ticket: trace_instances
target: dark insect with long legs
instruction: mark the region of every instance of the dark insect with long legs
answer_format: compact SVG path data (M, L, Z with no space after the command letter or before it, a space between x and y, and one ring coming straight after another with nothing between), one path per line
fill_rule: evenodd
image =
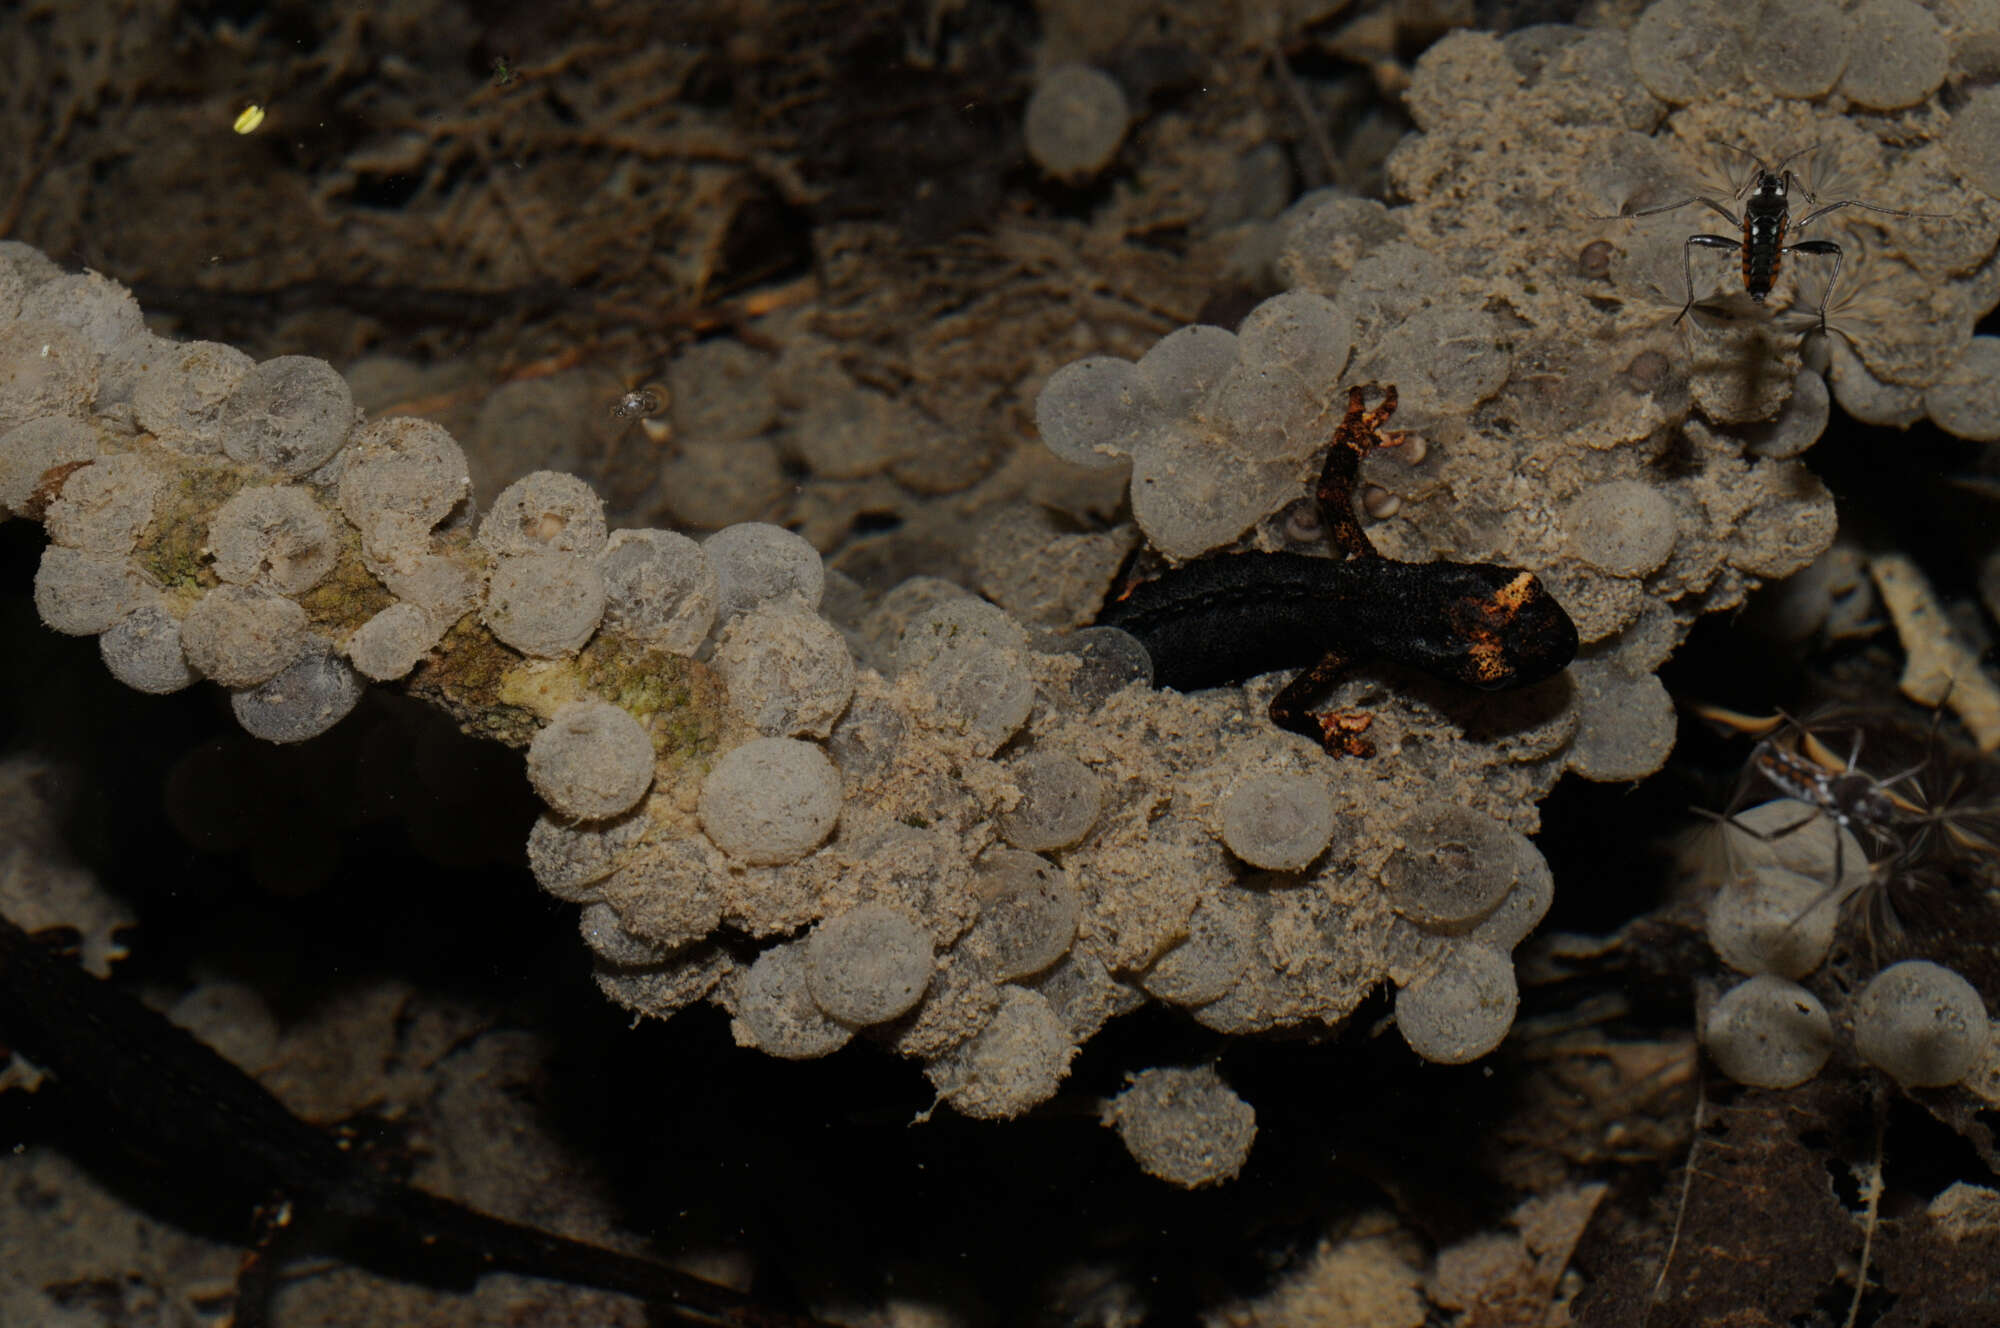
M1935 219L1947 215L1896 210L1853 199L1820 200L1789 168L1789 163L1814 148L1802 149L1769 168L1746 150L1719 144L1750 158L1755 170L1728 200L1741 206L1741 215L1718 199L1699 195L1633 212L1606 216L1591 214L1597 220L1626 219L1657 215L1700 203L1736 226L1738 236L1701 233L1689 236L1684 243L1683 257L1687 299L1672 323L1677 326L1696 304L1690 256L1694 247L1736 250L1740 255L1744 289L1756 303L1764 303L1779 276L1786 255L1795 253L1833 257L1834 263L1818 309L1819 331L1826 332L1825 313L1844 259L1843 247L1833 240L1795 238L1812 222L1843 208L1856 207L1891 216ZM1794 191L1811 209L1794 222L1790 215L1790 199Z
M1828 746L1815 729L1781 712L1768 718L1741 715L1715 707L1695 706L1697 715L1724 728L1759 737L1745 768L1745 783L1729 811L1721 814L1695 809L1703 815L1767 842L1784 838L1823 816L1851 836L1871 855L1900 851L1903 845L1903 819L1920 808L1895 788L1916 774L1920 766L1880 779L1860 768L1862 733L1854 729L1850 749L1844 757ZM1816 810L1797 821L1774 831L1759 831L1738 821L1735 814L1749 790L1759 784ZM1843 876L1842 837L1836 837L1833 882L1837 885Z
M1697 705L1694 713L1725 730L1758 737L1728 812L1697 812L1769 845L1825 817L1838 832L1827 890L1799 918L1833 897L1863 913L1871 947L1881 940L1900 945L1903 908L1943 885L1953 864L1984 873L2000 860L2000 808L1977 791L1971 770L1950 754L1940 732L1941 706L1933 715L1922 743L1922 754L1911 766L1882 777L1860 766L1865 718L1831 725L1825 715L1802 721L1781 713L1759 718ZM1737 814L1759 787L1813 807L1813 811L1791 823L1766 831L1742 822ZM1850 834L1861 847L1867 866L1866 880L1852 895L1841 892L1849 868L1841 846ZM1828 745L1845 735L1844 753ZM1892 741L1898 736L1893 726L1885 732Z

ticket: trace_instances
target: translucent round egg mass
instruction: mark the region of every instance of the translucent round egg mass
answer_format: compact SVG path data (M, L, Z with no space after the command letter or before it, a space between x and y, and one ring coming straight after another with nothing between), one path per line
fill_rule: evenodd
M579 932L586 945L599 960L611 966L628 968L657 963L661 957L659 949L634 935L624 928L616 911L608 903L594 902L579 910L578 920Z
M973 887L980 911L966 942L968 951L978 956L990 977L1003 981L1019 979L1045 970L1067 953L1075 936L1080 905L1076 890L1058 866L1034 854L1004 849L991 851L980 861Z
M284 595L299 596L319 583L333 570L340 552L332 528L324 512L304 488L294 485L250 486L240 490L222 505L211 522L209 540L216 575L226 582L243 585L263 585Z
M314 738L332 727L356 707L366 685L347 661L334 652L325 638L309 637L297 657L263 683L235 691L231 697L231 709L247 732L272 743L292 743Z
M68 635L85 636L105 633L150 596L138 577L124 560L51 544L45 548L35 577L34 596L38 616L49 629ZM279 659L272 662L273 670L283 662Z
M1868 881L1867 857L1853 836L1804 802L1780 799L1737 812L1720 830L1731 873L1707 904L1705 918L1708 941L1723 961L1740 972L1799 978L1819 967L1831 948L1844 900Z
M606 543L606 521L601 500L585 481L573 475L542 470L520 478L504 488L480 522L478 543L498 556L544 551L561 552L594 558Z
M491 571L482 618L496 637L526 655L557 659L581 648L597 629L605 607L604 581L592 563L574 554L547 550L518 553L499 558Z
M1498 1046L1512 1026L1520 998L1511 957L1484 945L1466 944L1456 949L1443 968L1422 982L1398 989L1395 1001L1396 1024L1411 1049L1427 1060L1445 1064L1462 1064L1481 1057Z
M898 673L916 678L935 700L938 718L967 735L983 753L991 753L1022 727L1033 708L1036 687L1026 671L1027 632L997 606L973 597L962 597L937 604L911 620L899 640L896 659Z
M1957 437L1987 442L2000 441L2000 336L1975 336L1941 378L1926 391L1925 402L1933 421Z
M388 681L405 676L443 635L429 614L418 605L399 601L376 613L356 630L347 642L346 651L349 660L359 672L373 680Z
M8 430L0 425L0 508L19 510L27 504L49 471L66 465L91 461L99 454L101 445L95 429L84 421L61 416L41 416Z
M594 892L616 911L623 929L666 952L703 940L722 922L724 883L715 870L715 852L693 836L646 846L637 852L621 855L615 870L596 884ZM633 820L644 819L635 812Z
M201 674L227 687L251 687L261 684L298 657L305 641L308 621L305 611L291 600L271 592L250 587L225 584L210 590L181 621L181 638L189 663Z
M1397 828L1401 843L1382 870L1382 883L1393 909L1413 923L1436 933L1466 932L1495 912L1516 882L1521 862L1513 831L1485 813L1454 805L1427 808L1407 819Z
M700 546L716 576L717 621L725 621L760 604L789 597L808 610L817 609L824 590L825 572L819 553L802 537L781 527L764 523L746 522L725 527L702 541Z
M736 617L724 628L712 660L728 687L732 705L759 731L770 736L827 737L852 696L855 680L854 658L839 631L820 616L793 604L765 604Z
M179 622L158 605L142 605L133 609L98 638L100 653L110 673L123 684L148 694L165 694L177 691L193 682L197 676L188 665L181 644Z
M1091 356L1068 364L1049 377L1036 401L1036 423L1043 442L1057 457L1074 464L1095 468L1116 467L1128 458L1137 435L1153 420L1153 404L1141 390L1140 377L1132 362L1113 356Z
M249 356L223 343L199 341L178 344L154 359L135 383L132 403L138 423L166 446L191 455L218 453L222 448L220 415L222 404L255 364Z
M1862 1057L1906 1087L1935 1087L1957 1083L1973 1071L1984 1059L1992 1035L1987 1012L1977 989L1957 972L1926 960L1909 960L1882 970L1861 992L1853 1015L1856 1047Z
M575 823L550 813L542 814L531 829L527 845L528 864L538 884L556 898L578 903L596 899L602 882L611 876L636 848L647 827L643 816L636 814L603 822Z
M844 1023L859 1027L880 1023L906 1013L921 1000L930 983L936 962L930 933L906 912L880 904L866 904L822 921L806 940L806 969L808 988L818 1008Z
M1275 871L1297 871L1307 866L1327 848L1335 825L1335 808L1325 779L1312 773L1268 772L1251 776L1235 784L1223 798L1219 807L1220 835L1232 853L1252 866Z
M464 451L445 429L430 421L408 417L390 417L367 422L352 436L338 491L341 510L366 535L388 516L402 517L416 531L427 532L447 518L469 494L471 481Z
M1809 1080L1824 1066L1834 1045L1834 1032L1826 1009L1814 995L1796 983L1770 974L1760 974L1734 987L1719 998L1702 1025L1702 1042L1721 1071L1739 1083L1768 1088L1788 1088Z
M1672 504L1657 486L1634 480L1617 480L1588 489L1571 504L1566 517L1573 548L1584 561L1608 574L1625 577L1644 576L1660 569L1671 556L1678 536L1678 518Z
M1036 751L1014 763L1010 769L1021 790L1020 802L998 819L1000 832L1012 846L1033 853L1067 848L1087 838L1102 812L1105 796L1104 782L1078 759L1065 753Z
M1221 998L1235 986L1252 960L1255 950L1258 921L1251 906L1233 894L1227 893L1201 900L1188 920L1185 935L1141 973L1139 983L1152 996L1186 1007L1198 1007Z
M852 1029L827 1015L814 1001L808 989L806 943L801 940L773 946L765 950L739 978L734 990L734 1031L738 1042L783 1059L810 1059L831 1054L851 1040Z
M699 544L685 535L663 530L623 530L613 533L596 561L606 588L606 622L629 635L675 653L692 655L707 637L716 617L719 592L719 578Z
M99 356L80 335L58 324L43 320L22 320L0 326L0 362L22 366L0 384L0 438L38 418L80 416L95 396L99 385Z
M263 362L246 373L220 407L218 422L223 449L232 461L258 463L289 478L304 477L335 457L356 422L356 409L346 380L325 361L303 356L284 356Z
M798 860L828 836L840 814L841 775L815 744L788 738L761 738L735 748L718 760L704 782L698 804L703 830L725 853L749 865L774 865Z
M154 513L156 498L164 478L146 458L130 453L101 456L68 477L46 509L46 525L51 539L60 544L94 554L122 557L130 553Z
M652 740L638 720L623 708L600 700L565 705L535 736L528 749L527 773L539 796L560 814L580 820L601 820L630 810L645 794L653 781L655 754Z
M1196 1188L1235 1179L1245 1164L1257 1132L1255 1110L1223 1082L1212 1066L1150 1068L1130 1077L1127 1089L1103 1105L1102 1122L1115 1129L1133 1158L1148 1174L1183 1188Z
M1049 175L1069 179L1083 179L1101 171L1113 158L1131 120L1131 112L1119 84L1107 74L1084 65L1062 65L1043 73L1026 105L1023 132L1029 154Z
M1067 1027L1043 994L1014 986L1003 988L999 1008L983 1030L931 1062L925 1071L941 1098L963 1114L980 1119L1004 1119L1016 1116L1053 1096L1075 1052Z

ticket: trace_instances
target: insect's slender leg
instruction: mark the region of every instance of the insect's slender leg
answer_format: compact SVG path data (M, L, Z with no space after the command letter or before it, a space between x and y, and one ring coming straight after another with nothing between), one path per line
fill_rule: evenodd
M1740 218L1721 202L1704 196L1694 196L1672 203L1628 213L1608 214L1585 214L1595 220L1615 220L1645 217L1673 211L1683 207L1698 203L1708 207L1739 228L1742 224Z
M1744 823L1733 813L1718 813L1706 808L1693 807L1689 809L1704 818L1768 844L1777 842L1809 826L1824 814L1816 809L1805 817L1774 830L1760 830Z
M1793 916L1786 926L1790 928L1796 927L1808 917L1830 900L1844 900L1838 885L1840 868L1839 858L1840 854L1839 843L1836 839L1836 867L1835 884L1824 889L1820 895Z
M1854 207L1886 215L1908 218L1927 219L1946 219L1955 214L1945 214L1909 211L1885 208L1854 199L1837 200L1822 204L1800 185L1796 185L1800 193L1814 208L1793 225L1794 230L1800 229L1821 217L1839 209Z
M1716 822L1729 830L1737 831L1767 844L1773 844L1823 819L1832 823L1835 834L1835 858L1831 882L1787 923L1788 928L1795 927L1829 900L1842 898L1840 886L1845 870L1841 823L1819 808L1803 818L1770 831L1763 831L1742 823L1734 814L1717 813L1707 809L1697 807L1690 809L1705 818Z
M1895 786L1908 781L1913 789L1922 797L1922 788L1915 782L1915 777L1923 772L1929 765L1928 759L1878 781L1878 787L1896 809L1904 814L1922 817L1926 812L1925 804L1904 793L1898 792ZM1955 793L1957 785L1955 781L1950 790Z
M1692 308L1695 298L1692 282L1691 263L1691 249L1696 246L1740 250L1742 246L1739 239L1711 234L1698 234L1688 237L1684 244L1684 275L1687 287L1687 299L1682 309L1671 324L1677 326Z
M1830 878L1822 892L1788 921L1787 927L1795 927L1830 899L1844 899L1841 888L1845 873L1844 846L1847 828L1842 818L1822 809L1816 809L1808 816L1772 831L1762 831L1744 824L1732 815L1720 814L1701 808L1693 808L1697 813L1722 825L1768 844L1775 843L1823 819L1829 823L1834 835L1834 861Z
M1844 253L1840 245L1835 242L1826 240L1804 240L1785 246L1783 251L1787 253L1804 253L1818 255L1832 255L1835 259L1834 268L1823 294L1818 314L1820 333L1826 334L1826 311L1844 259Z

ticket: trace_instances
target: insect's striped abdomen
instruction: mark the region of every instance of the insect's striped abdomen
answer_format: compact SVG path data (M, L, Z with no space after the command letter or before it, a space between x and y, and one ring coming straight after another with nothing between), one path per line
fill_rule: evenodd
M1745 287L1752 298L1761 301L1769 294L1781 269L1787 216L1782 208L1774 214L1758 208L1755 198L1743 217L1742 274Z

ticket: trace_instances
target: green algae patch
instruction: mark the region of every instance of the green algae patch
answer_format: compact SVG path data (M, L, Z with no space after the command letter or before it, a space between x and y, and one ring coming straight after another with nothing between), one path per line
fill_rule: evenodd
M512 747L526 747L542 723L534 711L507 698L511 682L524 663L521 656L495 639L468 613L447 632L440 645L414 668L407 681L409 695L446 709L469 735L496 739Z
M371 617L398 601L367 569L361 557L360 532L335 513L330 514L341 547L334 568L324 579L297 599L318 630L336 640L343 641Z
M156 498L154 512L133 554L137 569L183 609L218 583L207 542L210 523L216 510L252 480L251 472L234 466L181 464L176 467Z
M627 710L649 728L662 763L705 762L718 753L731 725L725 684L713 669L697 660L614 636L600 637L580 654L574 664L581 684L591 693Z
M726 687L717 672L696 660L617 637L599 638L572 659L548 660L526 658L498 641L470 614L449 632L436 651L409 676L410 694L448 708L467 731L522 747L564 706L596 699L619 706L639 720L651 737L664 775L692 766L701 769L733 740L742 724L728 708Z

